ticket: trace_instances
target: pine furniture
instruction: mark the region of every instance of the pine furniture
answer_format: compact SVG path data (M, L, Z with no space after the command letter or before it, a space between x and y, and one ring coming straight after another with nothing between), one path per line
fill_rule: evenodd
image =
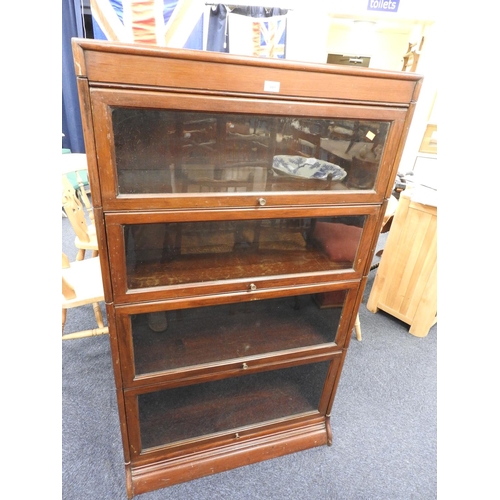
M431 327L437 322L437 207L411 198L415 191L408 189L401 194L393 222L367 304L367 309L374 313L381 309L411 326L408 332L417 337L426 337Z
M422 80L414 74L245 57L195 51L74 39L73 45L105 297L123 443L128 498L147 491L332 442L332 406L375 247ZM148 325L148 317L165 314L165 331L153 331ZM365 131L356 141L338 135L339 128Z

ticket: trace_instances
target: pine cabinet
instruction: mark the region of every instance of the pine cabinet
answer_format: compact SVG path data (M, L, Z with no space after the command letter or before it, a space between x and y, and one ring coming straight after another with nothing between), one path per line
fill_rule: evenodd
M375 314L380 309L410 325L409 333L418 337L426 337L431 327L437 322L437 206L427 204L418 199L418 189L406 189L401 195L391 228L374 282L367 303L367 309Z
M392 188L421 83L419 75L184 50L73 39L74 54L104 288L123 445L128 497L251 463L334 442L330 422L333 402L386 206Z

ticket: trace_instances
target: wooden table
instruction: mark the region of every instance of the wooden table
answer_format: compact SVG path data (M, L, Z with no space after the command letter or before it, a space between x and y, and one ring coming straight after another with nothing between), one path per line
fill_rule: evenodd
M398 206L368 301L367 306L368 310L375 313L380 309L410 325L410 334L419 337L425 337L437 320L437 207L416 201L415 192L407 191L401 194Z

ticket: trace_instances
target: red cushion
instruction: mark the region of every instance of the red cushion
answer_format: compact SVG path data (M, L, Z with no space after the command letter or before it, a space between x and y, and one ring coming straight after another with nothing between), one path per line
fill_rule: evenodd
M331 261L347 261L353 263L355 258L362 232L362 228L339 223L321 222L317 222L312 235L313 239L318 242Z

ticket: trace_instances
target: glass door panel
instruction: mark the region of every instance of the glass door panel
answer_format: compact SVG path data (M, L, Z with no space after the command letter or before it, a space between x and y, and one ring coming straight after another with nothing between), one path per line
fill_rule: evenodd
M245 220L128 224L123 226L127 283L128 289L135 289L257 277L333 271L353 268L367 215L335 217Z
M244 427L273 421L277 419L290 418L306 413L318 412L320 401L330 362L327 361L258 373L232 378L152 392L137 396L138 401L141 447L143 451L149 449L185 440L227 431L235 431Z
M329 292L226 304L222 305L160 311L152 313L136 314L128 318L131 334L135 376L148 375L179 368L244 358L294 349L335 344L344 305L348 290L338 290Z
M390 126L389 121L270 115L183 111L166 109L128 108L115 106L111 108L118 195L185 193L239 193L355 189L370 190L374 188Z

